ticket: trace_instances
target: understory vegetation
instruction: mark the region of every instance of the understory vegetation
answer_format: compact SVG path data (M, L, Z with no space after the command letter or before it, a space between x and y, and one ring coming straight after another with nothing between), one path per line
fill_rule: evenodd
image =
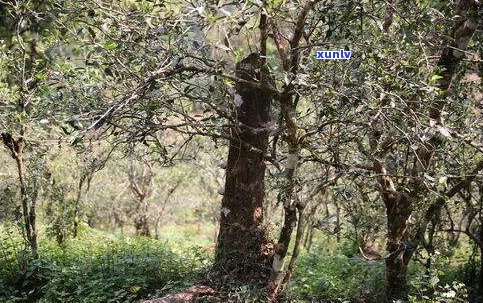
M80 237L69 241L64 248L60 248L55 242L48 239L40 239L39 259L31 259L16 228L2 226L0 232L1 239L0 274L0 301L6 302L134 302L149 296L159 296L175 290L181 290L195 281L209 260L209 255L204 248L186 243L163 241L146 238L115 236L87 228Z
M40 258L35 260L31 258L16 226L0 225L0 302L137 302L141 299L154 298L182 290L203 280L211 262L213 245L207 242L200 246L198 239L207 235L197 234L195 229L181 236L168 235L162 239L116 235L85 227L80 237L68 241L66 247L62 248L53 240L40 238ZM385 293L384 261L369 261L360 257L356 248L347 242L339 242L333 237L324 236L318 232L318 244L301 254L297 269L288 289L281 302L383 302ZM479 259L467 264L466 249L456 247L451 260L461 260L453 264L447 256L437 254L434 261L437 269L428 273L423 264L411 263L410 274L411 291L414 295L410 299L411 303L434 302L468 302L468 292L476 291ZM266 300L267 292L248 285L228 285L215 302L223 302L227 300L247 302L262 302Z

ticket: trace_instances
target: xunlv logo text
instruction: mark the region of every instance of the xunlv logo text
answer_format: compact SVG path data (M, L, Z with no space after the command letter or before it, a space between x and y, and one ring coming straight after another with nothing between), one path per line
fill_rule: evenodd
M340 51L329 51L325 50L321 51L317 51L317 59L342 59L350 59L351 55L351 51L346 51L342 49L338 50Z

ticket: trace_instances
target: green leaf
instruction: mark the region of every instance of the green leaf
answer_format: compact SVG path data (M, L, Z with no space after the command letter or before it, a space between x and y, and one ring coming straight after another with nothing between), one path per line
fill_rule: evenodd
M431 76L431 77L429 81L431 82L429 83L434 83L438 80L443 78L442 76L438 75L435 75Z
M113 50L117 48L118 46L118 45L115 41L111 40L110 40L106 41L106 42L104 46L107 50Z
M46 77L45 73L40 72L35 74L35 78L39 80L44 80Z

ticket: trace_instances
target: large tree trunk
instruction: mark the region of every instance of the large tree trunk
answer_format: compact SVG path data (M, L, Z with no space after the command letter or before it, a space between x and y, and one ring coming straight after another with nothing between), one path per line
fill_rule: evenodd
M236 91L235 102L237 106L235 114L236 125L231 129L231 136L226 173L226 180L220 220L220 229L217 241L215 260L215 268L219 275L228 276L233 282L267 282L269 277L272 254L271 246L265 229L263 225L263 204L265 192L264 184L265 170L264 156L268 143L268 132L265 127L269 119L269 111L271 99L270 94L249 84L239 83L235 86ZM236 70L237 77L252 82L259 81L267 71L261 65L259 54L252 53L248 57L237 63Z

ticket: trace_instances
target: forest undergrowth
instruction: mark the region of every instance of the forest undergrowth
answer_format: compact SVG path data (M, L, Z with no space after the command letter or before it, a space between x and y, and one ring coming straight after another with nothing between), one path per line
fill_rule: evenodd
M142 299L154 298L184 290L192 285L206 283L206 272L212 262L213 244L199 240L207 236L196 234L195 230L176 236L169 234L159 240L143 237L116 235L85 227L79 237L68 241L64 247L60 247L54 240L40 237L41 248L39 260L32 260L16 226L5 224L0 226L0 302L83 302L87 303L116 302L138 302ZM334 238L318 234L317 244L302 254L293 280L281 298L282 302L382 302L384 298L384 260L368 261L358 255L357 248L347 241L339 242ZM467 302L476 276L478 260L468 263L462 261L469 257L463 253L469 249L460 249L453 252L451 264L448 257L440 252L433 261L433 269L428 271L422 264L414 262L410 268L411 302ZM266 292L250 286L226 286L224 292L217 295L211 302L266 302Z

